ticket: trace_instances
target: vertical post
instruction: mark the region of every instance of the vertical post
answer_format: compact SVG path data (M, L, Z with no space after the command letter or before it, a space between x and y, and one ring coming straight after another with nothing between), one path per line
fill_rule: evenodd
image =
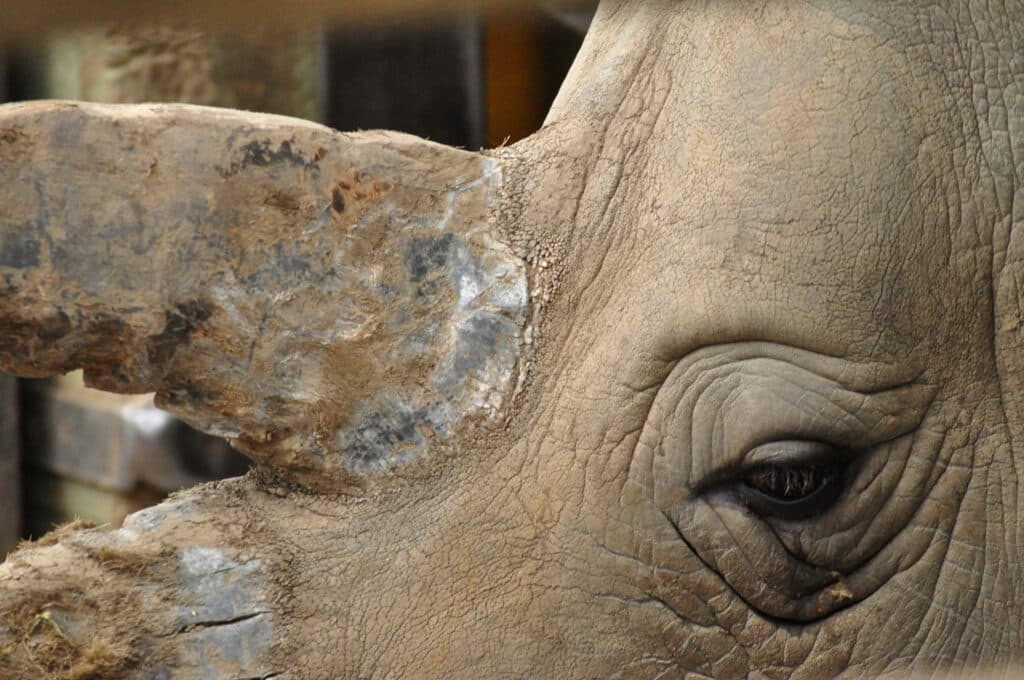
M21 535L20 452L19 416L17 383L14 378L0 374L0 560L16 543ZM0 103L6 100L6 64L4 52L0 49Z

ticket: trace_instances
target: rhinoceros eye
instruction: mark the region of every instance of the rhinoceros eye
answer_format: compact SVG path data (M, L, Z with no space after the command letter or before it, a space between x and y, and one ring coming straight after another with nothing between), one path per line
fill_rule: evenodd
M806 519L827 510L839 497L844 489L849 457L841 454L828 445L815 442L778 442L764 445L750 452L747 458L751 465L744 473L738 487L739 495L752 510L761 515L790 520Z
M803 500L815 494L832 481L836 475L836 468L823 466L784 466L770 465L752 472L745 481L748 486L781 502L794 502Z

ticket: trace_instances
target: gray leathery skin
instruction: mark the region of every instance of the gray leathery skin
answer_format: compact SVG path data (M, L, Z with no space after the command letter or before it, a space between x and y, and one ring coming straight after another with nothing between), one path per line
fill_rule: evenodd
M133 659L180 660L181 637L164 635L183 601L178 555L191 548L215 548L239 566L257 560L250 613L267 610L272 645L256 656L265 672L306 677L802 678L1014 674L1024 662L1024 466L1019 445L1024 428L1021 248L1024 164L1024 3L963 0L704 2L605 0L543 129L517 144L487 152L501 176L492 194L452 192L489 176L478 158L418 144L397 163L419 178L406 196L414 214L447 215L480 226L528 263L529 299L513 390L494 416L442 437L408 423L435 417L434 402L392 401L391 417L365 416L365 439L408 451L423 437L426 452L372 477L363 494L304 491L301 463L186 492L155 529L91 553L84 541L118 532L66 530L14 554L0 571L0 669L29 669L34 659L129 665ZM457 310L461 292L444 268L472 271L482 252L421 230L395 250L385 287L434 297L438 315ZM254 171L259 202L239 184L218 203L302 213L315 151L293 127L258 154L285 153L280 162L242 168L226 182ZM195 296L156 306L154 356L201 368L205 306ZM357 210L352 176L336 197L320 185L300 224L316 233L334 228L334 213ZM67 644L42 615L89 622L96 641L118 646L110 657ZM64 321L35 304L30 327L49 338L15 352L25 366L58 342ZM488 353L506 318L484 320L466 308L466 358ZM340 359L341 396L388 384L355 381L360 354ZM424 386L459 384L465 367L454 361L418 374ZM773 480L826 480L825 494L794 498ZM260 277L317 260L282 246L280 260ZM429 344L416 331L390 345L392 361ZM271 168L286 168L294 194L258 181ZM362 332L356 288L342 320L349 335ZM1 194L8 214L34 202L35 194ZM0 134L5 156L17 167L17 133ZM246 240L268 239L257 218L245 229ZM380 154L409 148L384 135ZM93 335L119 335L107 317ZM277 315L317 316L282 304ZM354 414L340 398L330 412ZM104 164L82 162L90 178Z

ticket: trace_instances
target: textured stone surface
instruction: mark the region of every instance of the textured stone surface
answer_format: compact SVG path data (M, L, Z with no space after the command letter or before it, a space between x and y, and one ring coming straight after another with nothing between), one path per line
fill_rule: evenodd
M35 378L84 367L87 384L119 393L157 391L157 403L202 430L226 438L249 456L315 488L339 488L423 451L429 439L449 437L464 419L495 415L513 384L528 300L525 266L487 224L501 173L495 160L392 133L343 134L295 119L176 105L127 107L36 102L0 108L0 199L7 208L0 219L0 369Z

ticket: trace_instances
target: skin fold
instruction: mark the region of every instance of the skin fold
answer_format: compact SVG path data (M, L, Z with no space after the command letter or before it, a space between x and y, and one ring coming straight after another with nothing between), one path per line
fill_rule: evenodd
M691 2L607 0L542 130L524 142L484 154L501 172L486 224L528 267L531 306L514 382L497 418L471 418L424 454L338 490L297 483L273 457L248 477L191 490L111 531L66 532L49 545L25 547L0 567L0 612L45 612L68 637L87 629L110 649L109 659L80 644L58 668L142 677L156 667L168 677L370 678L375 677L816 677L1006 670L1024 662L1024 524L1020 510L1024 405L1021 316L1024 143L1024 5L1018 2ZM832 502L784 518L748 489L752 470L794 458L844 470ZM0 668L27 674L40 633L0 620Z

